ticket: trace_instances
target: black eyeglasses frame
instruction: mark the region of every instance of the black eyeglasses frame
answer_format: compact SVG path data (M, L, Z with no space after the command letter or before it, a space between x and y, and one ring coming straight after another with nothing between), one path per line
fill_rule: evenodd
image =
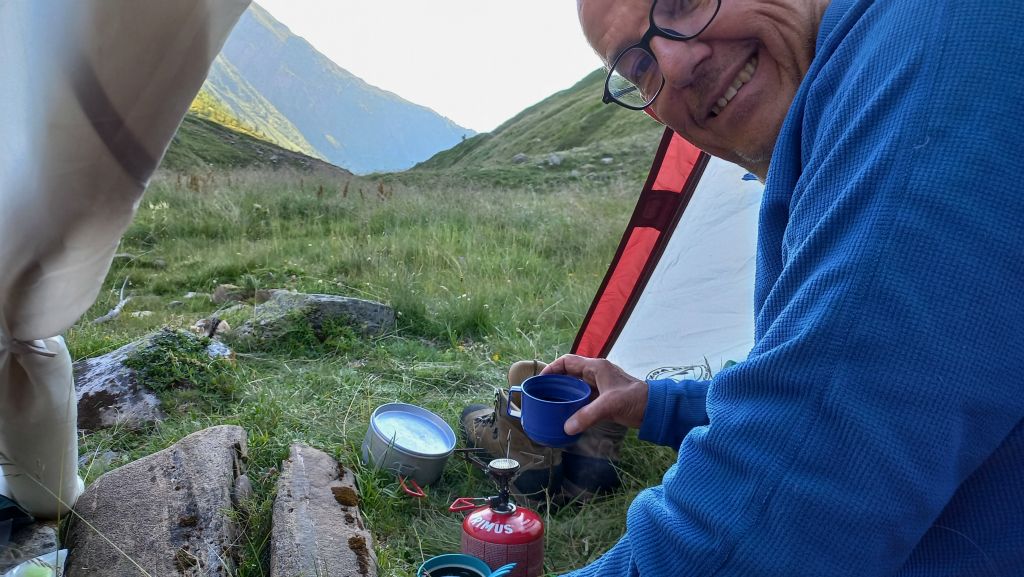
M665 80L663 72L661 84L652 96L641 106L629 105L617 99L613 96L609 87L610 82L620 59L629 51L638 48L646 52L656 62L658 62L650 46L651 40L656 37L660 37L676 41L685 41L693 39L703 33L714 20L721 8L721 0L716 0L717 4L711 16L701 29L691 35L682 34L670 29L659 27L654 21L654 13L658 0L653 0L649 15L649 25L647 30L639 41L621 50L612 63L605 80L602 100L603 104L614 103L631 110L641 111L650 106L660 93L664 86Z

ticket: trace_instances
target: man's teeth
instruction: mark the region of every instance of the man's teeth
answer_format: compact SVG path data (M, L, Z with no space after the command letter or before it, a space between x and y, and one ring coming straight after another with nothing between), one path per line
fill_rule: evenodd
M711 110L712 117L718 116L727 105L736 95L741 87L751 80L758 63L756 54L747 63L743 69L739 72L734 80L723 96L716 103Z

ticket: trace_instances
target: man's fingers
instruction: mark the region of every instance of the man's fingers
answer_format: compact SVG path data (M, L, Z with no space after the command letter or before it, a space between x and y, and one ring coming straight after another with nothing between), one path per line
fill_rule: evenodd
M563 428L567 435L575 435L589 428L604 418L602 407L603 403L597 400L583 407L567 420Z
M542 370L540 374L565 374L579 377L580 375L578 366L579 362L583 358L576 355L563 355L555 360Z
M595 377L595 368L602 360L588 358L572 354L568 354L560 357L554 361L543 370L540 374L565 374L586 380L592 384L596 384Z

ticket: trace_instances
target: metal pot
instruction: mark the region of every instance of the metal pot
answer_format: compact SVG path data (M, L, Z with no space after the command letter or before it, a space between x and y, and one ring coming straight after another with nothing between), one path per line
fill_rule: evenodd
M456 437L450 426L436 414L417 406L403 403L389 403L376 408L371 416L369 426L362 445L363 461L394 473L399 476L403 489L412 496L424 497L421 487L439 479L444 467L456 444ZM412 480L413 489L408 488L405 483L406 479Z

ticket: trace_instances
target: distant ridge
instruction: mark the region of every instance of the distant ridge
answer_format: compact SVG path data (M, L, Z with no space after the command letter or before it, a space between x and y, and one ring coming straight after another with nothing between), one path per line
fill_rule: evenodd
M357 173L403 170L476 134L431 110L368 84L331 61L256 4L252 4L240 20L213 66L201 93L202 99L218 101L245 130L286 148L319 158Z
M489 133L479 134L418 164L412 172L457 172L493 179L528 179L540 169L548 173L574 178L599 178L622 176L643 178L649 168L664 127L645 114L602 103L601 98L606 71L599 68L570 88L555 94L524 110Z

